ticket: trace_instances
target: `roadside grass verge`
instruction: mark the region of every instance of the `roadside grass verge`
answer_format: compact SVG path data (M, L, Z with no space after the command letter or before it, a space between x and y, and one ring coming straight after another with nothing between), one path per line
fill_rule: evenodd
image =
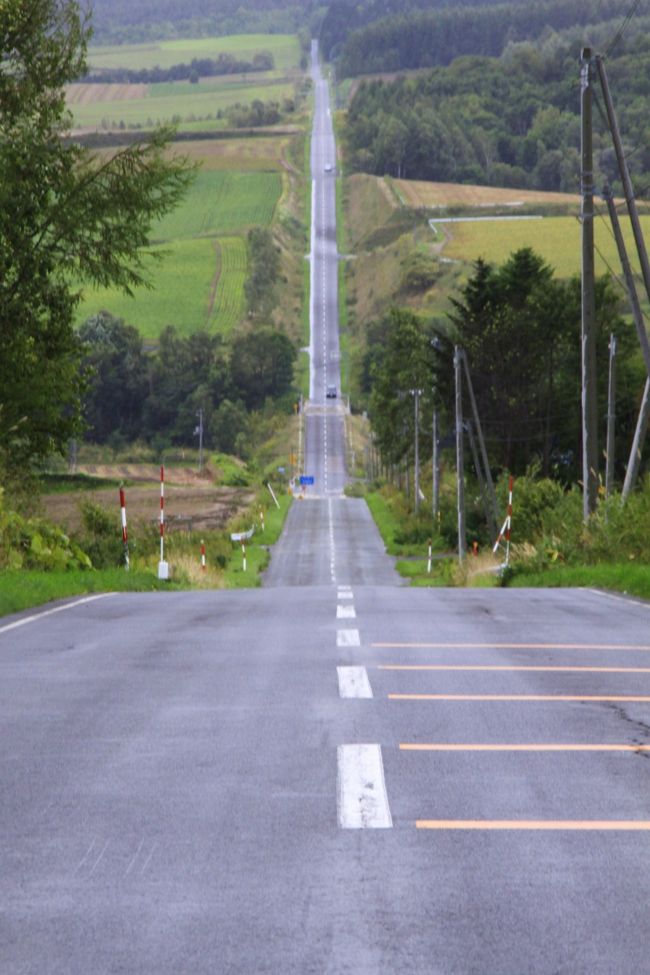
M180 580L159 581L155 573L144 571L127 571L118 568L109 570L67 571L8 570L0 572L0 617L56 600L70 597L103 592L145 592L159 590L192 588Z
M650 600L650 566L631 564L598 564L582 566L555 566L543 571L530 571L514 568L511 575L505 579L505 584L510 587L567 587L598 588L636 596Z
M293 498L287 494L280 494L276 492L280 508L275 505L269 497L269 505L264 514L264 531L261 530L261 521L259 515L260 503L255 504L248 515L238 519L242 523L232 531L245 531L249 529L253 518L257 530L253 536L246 544L246 573L243 569L243 555L240 543L232 542L232 552L224 571L224 588L253 588L261 586L261 575L270 562L270 547L279 540Z

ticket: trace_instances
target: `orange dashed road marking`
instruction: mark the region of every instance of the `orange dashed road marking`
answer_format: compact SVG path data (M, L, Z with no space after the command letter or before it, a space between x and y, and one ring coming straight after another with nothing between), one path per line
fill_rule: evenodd
M527 744L497 744L423 743L400 743L399 748L404 751L428 751L451 752L471 751L500 752L505 751L522 752L526 751L557 752L575 751L580 752L599 752L618 751L641 752L650 751L650 745L608 744L551 744L537 743Z
M396 649L471 649L514 650L574 650L637 651L650 652L650 645L636 645L628 644L624 645L608 644L530 643L443 642L429 643L376 642L371 644L373 648Z
M650 673L650 668L640 667L607 667L565 666L519 665L510 666L506 665L400 665L390 664L388 665L378 665L376 669L391 671L486 671L508 672L513 671L552 672L578 672L601 673Z
M466 701L541 702L650 702L650 696L574 695L529 695L487 694L398 694L388 694L388 700L417 701Z
M545 830L602 831L650 831L650 821L617 821L543 820L424 820L416 820L416 828L420 829L441 830Z

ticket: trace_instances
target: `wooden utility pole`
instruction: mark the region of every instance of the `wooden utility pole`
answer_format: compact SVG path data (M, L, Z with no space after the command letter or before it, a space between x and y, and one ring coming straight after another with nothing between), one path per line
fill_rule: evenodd
M608 406L607 421L606 450L606 469L605 486L606 498L610 497L613 488L615 443L615 390L616 368L616 336L610 333L609 350Z
M456 442L457 482L458 549L458 557L460 562L464 561L466 545L464 482L463 426L462 395L462 350L456 345L454 356L455 384L455 408Z
M438 425L438 411L434 404L433 412L432 429L432 513L434 525L438 525L439 509L440 475L439 440Z
M582 433L583 517L586 522L596 508L598 483L597 404L596 379L594 234L593 163L592 105L593 101L593 61L591 48L584 48L581 55L581 162L582 296L581 360L582 364Z
M480 482L485 481L485 490L482 490L486 515L493 544L498 536L498 514L495 489L490 469L486 447L477 406L466 354L463 349L462 355L473 417L479 444L483 466L483 475L479 469L480 463L477 467L477 474Z
M414 449L414 479L415 501L415 514L419 511L420 496L420 476L419 453L419 400L422 389L416 388L412 390L414 396L415 426Z

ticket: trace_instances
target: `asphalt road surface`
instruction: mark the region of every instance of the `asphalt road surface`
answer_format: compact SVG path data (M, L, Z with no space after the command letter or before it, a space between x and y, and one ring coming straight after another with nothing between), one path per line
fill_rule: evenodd
M400 587L363 501L342 497L346 474L343 409L322 394L338 373L334 282L323 291L327 311L315 329L305 454L316 483L305 501L295 501L262 590L111 595L75 600L0 620L0 975L438 975L644 975L650 964L650 604L589 591L421 590ZM325 163L333 153L326 122L314 183L334 187ZM315 238L328 241L327 281L335 265L335 236L315 221ZM317 121L328 117L324 86L316 69Z
M643 973L649 971L650 821L650 607L591 592L459 591L329 586L230 592L108 596L35 618L4 619L0 632L0 722L2 798L0 808L0 970L5 975L116 973L421 973L431 975Z

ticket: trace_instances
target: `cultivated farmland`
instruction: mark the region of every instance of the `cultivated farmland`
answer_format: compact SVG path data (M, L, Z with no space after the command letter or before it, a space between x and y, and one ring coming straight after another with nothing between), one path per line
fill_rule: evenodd
M89 63L92 70L104 68L152 68L157 66L167 68L180 63L188 63L194 58L215 58L221 53L228 53L241 60L251 60L256 53L268 51L273 55L276 69L298 68L301 54L299 42L295 35L255 35L251 34L163 41L134 45L100 46L90 48L88 54Z
M442 253L445 257L471 263L480 257L491 263L502 264L514 250L524 247L532 247L562 278L581 273L580 223L576 217L545 217L540 220L503 221L495 220L455 223L433 223L437 230L447 236L447 243L443 246ZM596 272L603 275L608 269L608 265L618 273L619 264L616 247L607 218L596 219L594 226L596 246ZM634 248L630 226L625 220L623 227L631 260ZM650 217L642 217L642 224L646 238L650 231Z
M219 256L218 277L208 323L224 335L230 334L242 318L245 311L244 287L247 269L247 253L245 241L240 237L224 237L215 242Z
M182 206L162 220L154 229L152 237L158 242L202 236L216 236L246 229L252 226L268 226L272 221L276 205L282 190L282 177L279 173L206 171L200 171Z

